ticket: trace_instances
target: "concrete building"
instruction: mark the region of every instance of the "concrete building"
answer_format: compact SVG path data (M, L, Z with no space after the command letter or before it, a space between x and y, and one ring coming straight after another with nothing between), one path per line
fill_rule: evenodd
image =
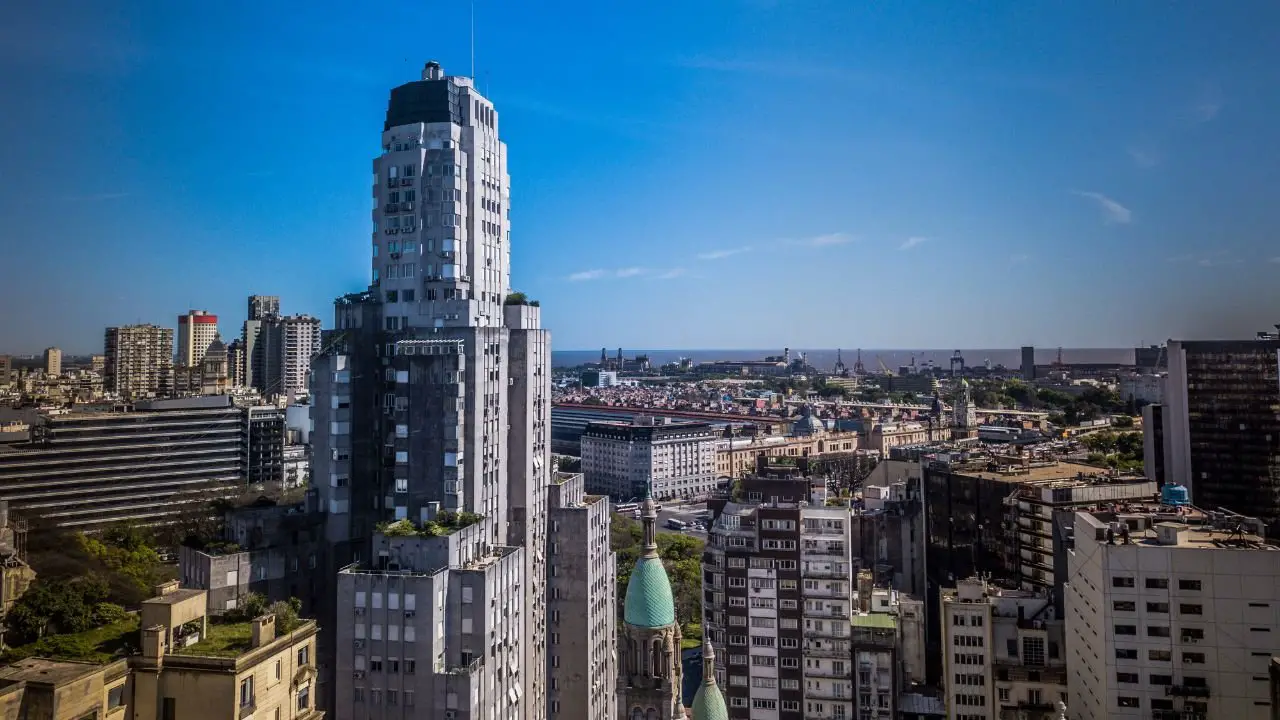
M1058 720L1060 703L1067 699L1067 673L1063 623L1055 611L1049 594L996 588L977 578L969 578L942 592L942 624L945 697L950 720Z
M59 348L53 347L44 349L44 371L46 376L50 378L56 378L61 376L62 372L62 352Z
M949 439L950 431L940 424L914 421L898 422L882 421L873 419L866 422L866 429L861 438L861 445L863 449L880 453L881 457L887 457L893 448L930 443Z
M547 685L548 717L590 720L614 720L617 716L617 611L616 554L610 549L610 504L605 496L585 494L583 475L559 473L548 490L548 522L550 542L547 553Z
M668 423L646 416L629 425L606 423L588 425L582 436L582 466L588 491L622 500L641 496L649 489L657 500L705 495L716 487L715 450L718 437L709 425L702 423Z
M107 328L105 332L104 391L114 393L126 399L164 397L171 395L173 383L173 330L152 325L136 325Z
M12 369L12 358L8 355L0 355L0 388L8 387L11 381Z
M244 339L236 339L226 345L227 357L227 377L229 388L242 388L247 386L245 375L246 359Z
M613 387L618 385L617 371L589 370L582 373L580 377L580 382L584 388L600 388Z
M626 720L682 720L686 717L681 699L683 666L681 660L681 630L675 611L675 603L669 579L657 550L657 510L651 494L647 492L641 508L643 528L643 554L638 558L629 580L623 606L623 623L616 649L618 659L617 686L617 717Z
M1166 444L1165 431L1165 406L1161 404L1146 405L1142 410L1143 447L1144 471L1147 477L1156 482L1158 486L1163 486L1168 480L1165 465L1166 456L1165 451Z
M764 435L758 434L747 437L735 437L719 439L716 444L716 478L741 478L758 474L770 460L791 459L797 462L823 457L854 456L860 448L859 434L854 431L816 430L800 435Z
M189 310L187 313L178 317L177 352L177 365L188 367L199 367L209 346L218 335L217 316L202 310Z
M1034 346L1023 346L1021 349L1021 361L1020 368L1022 379L1028 382L1034 381L1036 377L1035 350Z
M1280 622L1277 612L1277 589L1280 585L1280 549L1262 543L1262 521L1226 513L1205 513L1186 505L1130 506L1124 513L1078 512L1074 524L1074 548L1067 554L1070 580L1066 589L1066 657L1069 669L1067 705L1073 718L1237 718L1241 720L1267 720L1272 712L1268 673Z
M241 492L243 414L226 396L137 403L132 410L117 412L77 412L43 415L32 427L26 441L0 445L0 498L25 517L42 516L61 526L90 530L125 520L152 524L173 519L182 509Z
M861 507L854 507L850 512L852 553L857 568L872 571L875 586L892 587L920 599L926 595L925 568L926 535L920 463L895 460L886 460L879 463L863 483Z
M97 629L94 640L126 648L140 642L142 650L105 664L31 657L0 668L0 717L51 720L83 720L87 718L163 720L223 720L255 717L321 720L325 714L315 708L315 622L302 620L295 629L279 627L277 616L268 614L247 622L213 622L207 617L206 596L203 590L180 589L176 580L158 587L160 595L142 603L139 628L127 629L119 623L121 637L112 637Z
M1151 404L1164 403L1164 391L1167 374L1135 374L1120 375L1117 384L1117 391L1122 401L1140 406Z
M92 355L90 358L90 367L91 371L102 376L105 370L105 355Z
M368 291L337 299L332 340L312 365L312 468L335 564L359 561L341 573L333 624L337 631L334 695L339 717L366 714L396 687L371 669L375 645L381 662L407 653L373 637L355 638L359 611L373 617L376 607L358 605L361 592L372 604L376 582L421 596L417 674L411 679L429 714L454 710L457 718L543 718L546 714L546 605L547 488L550 483L550 345L537 305L510 301L510 184L496 110L467 77L448 76L432 61L420 79L392 90L374 169L371 283ZM469 523L442 537L377 535L380 523L404 523L416 528L456 527L458 517ZM368 619L366 630L382 632L392 621ZM502 638L500 659L488 638ZM356 639L371 646L360 653Z
M306 392L312 358L321 351L321 322L316 318L304 315L285 316L269 315L259 319L246 321L243 338L247 363L246 377L252 386L266 397L287 396Z
M285 487L286 410L277 406L276 405L246 407L243 445L245 480L250 485L259 485L279 491Z
M280 315L280 300L279 296L260 295L253 295L248 297L246 319L251 321L262 320L268 317Z
M1223 508L1260 517L1267 523L1270 536L1280 536L1280 478L1273 470L1280 461L1280 415L1271 409L1280 404L1280 338L1265 334L1254 340L1230 341L1168 341L1168 368L1163 415L1165 481L1184 485L1190 490L1192 502L1201 507Z

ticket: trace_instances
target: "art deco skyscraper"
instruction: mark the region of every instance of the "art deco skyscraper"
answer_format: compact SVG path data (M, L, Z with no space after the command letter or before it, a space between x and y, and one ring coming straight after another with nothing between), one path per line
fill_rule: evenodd
M549 334L540 328L539 307L511 297L506 145L499 139L497 111L467 77L446 76L435 62L427 64L421 79L393 89L381 138L382 153L373 161L372 282L368 291L337 300L334 333L313 365L313 469L339 574L334 618L335 715L362 717L388 701L442 710L458 718L541 718L546 716L545 558L550 410Z

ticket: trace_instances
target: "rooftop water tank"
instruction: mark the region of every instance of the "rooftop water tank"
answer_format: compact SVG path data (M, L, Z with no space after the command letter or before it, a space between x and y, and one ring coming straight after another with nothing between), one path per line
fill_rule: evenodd
M1162 504L1172 506L1182 506L1189 505L1189 495L1186 487L1179 484L1165 484L1161 490L1161 500Z

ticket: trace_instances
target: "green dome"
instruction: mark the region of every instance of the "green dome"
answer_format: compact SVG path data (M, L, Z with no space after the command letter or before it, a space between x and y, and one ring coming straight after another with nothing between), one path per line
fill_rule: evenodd
M637 561L629 580L624 603L624 620L629 625L647 628L659 628L675 624L674 598L669 580L660 558L642 555Z
M713 683L703 683L699 687L695 695L692 707L692 714L693 720L728 720L729 717L725 700L717 685Z

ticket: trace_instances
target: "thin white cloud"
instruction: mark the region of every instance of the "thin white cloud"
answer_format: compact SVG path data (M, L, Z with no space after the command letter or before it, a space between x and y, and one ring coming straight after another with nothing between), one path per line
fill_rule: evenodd
M697 258L701 260L718 260L728 258L740 254L750 252L752 248L748 246L724 249L719 249L698 254Z
M646 268L636 267L619 268L614 274L619 278L624 278L640 276L647 272Z
M1132 211L1115 200L1101 193L1092 191L1073 191L1073 194L1095 201L1104 215L1105 223L1110 224L1127 224L1132 221Z
M680 277L686 274L685 268L681 267L677 267L660 272L652 277L658 280L666 280Z
M914 236L906 239L902 242L899 249L902 250L909 250L918 246L928 241L928 238L918 236Z
M1244 260L1229 250L1219 250L1208 254L1187 253L1167 258L1167 262L1177 264L1187 264L1192 263L1197 266L1207 268L1242 264ZM1280 258L1271 258L1269 262L1280 262Z
M1010 264L1021 264L1029 261L1030 257L1028 254L1016 254L1011 256L1009 260Z
M575 282L594 280L602 278L607 274L605 270L601 269L593 269L574 273L568 276L568 280Z
M1137 166L1143 168L1151 168L1160 164L1162 158L1159 152L1152 148L1134 146L1130 146L1126 151Z
M1273 257L1269 258L1268 262L1280 264L1280 256L1275 256L1277 257Z
M846 244L852 242L853 238L845 233L830 233L808 238L787 241L791 244L817 248L835 246Z
M1224 104L1220 87L1215 83L1209 83L1201 88L1190 110L1192 121L1197 124L1202 124L1210 122L1218 116Z

